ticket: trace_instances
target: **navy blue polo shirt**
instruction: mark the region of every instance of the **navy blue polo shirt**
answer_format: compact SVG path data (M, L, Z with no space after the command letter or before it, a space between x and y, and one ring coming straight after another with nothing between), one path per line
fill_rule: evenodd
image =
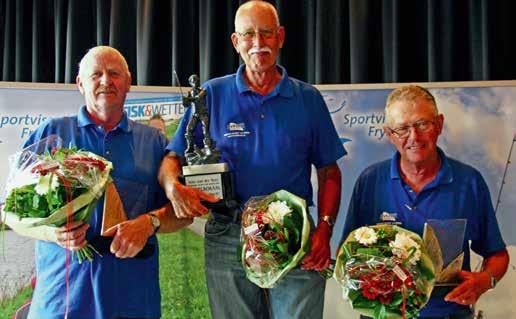
M210 118L210 133L222 155L222 161L227 162L235 174L235 187L238 199L243 203L251 196L265 195L281 189L291 192L305 199L308 205L312 205L311 165L320 168L335 162L346 153L333 124L329 112L321 95L313 86L289 77L283 67L277 66L282 76L280 81L272 92L265 96L252 92L244 80L245 65L241 65L236 74L226 76L210 80L203 85L207 91L207 102ZM188 108L177 130L167 149L184 156L185 144L184 135L187 123L191 116L191 108ZM202 147L202 126L198 124L195 131L196 144Z
M381 213L386 212L395 217L402 227L415 232L422 236L425 222L429 219L467 219L465 238L463 244L464 257L463 269L470 271L470 255L468 241L471 241L471 249L485 258L506 247L501 235L491 201L489 190L481 174L474 168L458 161L447 157L442 150L438 149L441 162L441 166L435 179L427 185L418 195L401 179L399 169L399 160L400 156L397 151L391 159L372 165L362 172L355 185L346 218L342 239L343 241L353 229L366 225L373 225L381 222ZM455 303L446 302L441 298L432 298L427 305L421 312L421 317L430 316L444 316L453 314L466 308Z
M157 130L128 119L125 113L117 127L107 133L90 119L85 107L81 107L78 116L51 119L38 128L29 138L25 145L30 145L50 135L56 134L64 141L63 146L72 146L101 155L113 163L112 177L119 193L127 216L131 219L164 205L167 200L157 180L157 174L161 161L165 154L166 138ZM161 316L158 268L158 248L148 259L119 259L110 253L104 253L102 257L96 256L92 263L84 262L80 266L75 259L70 263L69 276L69 308L68 317L81 319L126 317L156 318ZM43 241L36 241L36 264L37 282L30 310L30 318L47 319L64 318L66 289L65 264L66 250L54 243ZM103 201L102 197L93 212L87 234L87 238L100 234L102 221ZM157 244L156 236L151 236L149 243Z

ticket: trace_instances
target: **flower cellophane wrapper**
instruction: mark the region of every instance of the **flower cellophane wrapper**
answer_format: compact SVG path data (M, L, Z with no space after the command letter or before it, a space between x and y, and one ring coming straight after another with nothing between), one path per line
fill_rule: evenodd
M434 285L435 277L434 266L419 235L396 225L386 224L381 224L367 227L384 237L375 243L364 245L357 240L355 234L360 228L351 232L339 249L335 268L334 277L338 283L343 287L343 298L349 300L354 310L364 315L379 319L402 318L403 312L402 307L405 302L405 318L417 318L419 312L429 300ZM389 243L394 241L395 236L399 233L405 235L419 245L419 254L416 262L413 254L405 259L393 254L390 250L394 250ZM402 271L401 276L396 274Z
M54 227L60 227L66 224L70 216L73 221L83 221L88 222L94 207L103 194L107 184L111 182L110 173L113 167L111 162L93 153L72 148L63 148L61 139L55 135L52 135L9 157L10 170L6 186L6 201L2 209L3 221L16 232L40 239L51 240L54 232L48 230Z
M301 261L306 252L310 234L310 229L305 200L284 190L280 190L267 196L253 197L247 202L242 213L242 236L243 246L241 259L248 279L255 284L263 288L273 288L278 282L282 278ZM292 210L290 217L284 218L285 223L281 224L269 218L263 226L258 217L269 204L278 201L285 202ZM245 230L253 227L257 231L249 233ZM281 253L277 252L277 247L281 247Z

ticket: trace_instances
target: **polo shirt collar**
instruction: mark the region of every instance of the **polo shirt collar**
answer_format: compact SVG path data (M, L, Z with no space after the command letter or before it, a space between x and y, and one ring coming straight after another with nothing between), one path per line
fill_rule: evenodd
M96 124L91 118L88 112L87 111L86 106L82 106L79 111L78 116L78 126L80 127L84 127L92 125L96 125ZM129 120L125 111L124 110L121 120L113 130L120 129L126 133L131 131L133 123Z
M278 95L284 97L293 97L293 90L287 73L285 68L277 64L276 66L281 74L281 79L276 86L272 92L267 95L270 96L274 96ZM247 84L244 77L245 64L241 64L238 69L236 75L236 86L239 94L246 92L252 92L252 91Z
M441 162L441 166L437 175L435 179L431 182L425 188L441 184L448 184L453 182L453 173L448 159L444 152L438 147L437 149ZM398 162L399 163L400 156L399 152L395 152L391 159L390 166L390 175L391 179L401 179Z

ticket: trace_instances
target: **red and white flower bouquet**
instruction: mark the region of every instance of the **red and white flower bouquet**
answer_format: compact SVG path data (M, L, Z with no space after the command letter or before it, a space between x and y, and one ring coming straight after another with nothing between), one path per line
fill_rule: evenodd
M243 241L242 258L243 265L248 279L262 288L272 288L288 271L297 266L305 254L308 247L310 228L307 216L305 200L284 190L281 190L264 197L253 197L247 203L242 215L242 237Z
M7 195L2 210L2 221L16 231L33 237L51 240L55 235L53 230L48 228L63 226L73 221L83 221L88 222L92 212L98 200L103 194L109 181L112 168L112 163L93 153L72 148L65 148L51 145L61 145L60 139L56 136L52 136L10 157L10 175L6 185ZM89 245L76 252L79 263L86 259L92 261L95 250L93 246Z
M417 318L420 310L428 301L434 285L435 274L434 267L425 249L425 245L419 235L395 225L373 225L375 226L362 227L352 231L340 248L337 259L334 277L342 285L344 298L349 300L353 308L360 313L377 319L404 318Z

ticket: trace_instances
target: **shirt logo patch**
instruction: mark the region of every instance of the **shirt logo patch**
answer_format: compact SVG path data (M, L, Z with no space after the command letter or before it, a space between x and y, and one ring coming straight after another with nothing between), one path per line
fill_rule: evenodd
M384 211L384 212L381 213L379 219L380 219L379 223L381 224L385 224L400 225L401 223L401 222L397 220L397 214L395 213L389 213Z
M246 130L245 123L241 123L229 122L226 126L227 131L224 135L224 137L230 138L239 137L244 137L250 134L250 132Z
M244 131L245 129L245 124L243 123L238 123L230 122L227 126L228 131Z
M380 216L380 221L385 222L395 222L397 217L397 214L395 213L391 214L387 212L384 211Z

